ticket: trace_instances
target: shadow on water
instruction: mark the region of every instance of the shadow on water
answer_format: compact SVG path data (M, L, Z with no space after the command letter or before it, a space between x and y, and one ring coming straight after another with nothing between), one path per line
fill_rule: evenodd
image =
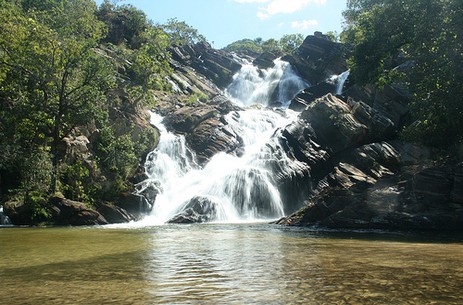
M320 227L296 227L280 226L282 227L276 226L280 230L286 232L289 234L294 234L311 238L324 238L347 239L352 239L376 241L391 241L409 243L463 243L463 233L450 231L446 232L424 231L400 231L368 229L332 229Z

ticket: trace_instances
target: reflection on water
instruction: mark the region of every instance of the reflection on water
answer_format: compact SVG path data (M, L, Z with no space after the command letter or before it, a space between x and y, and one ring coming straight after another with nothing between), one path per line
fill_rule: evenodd
M463 297L463 245L462 241L428 242L407 239L403 236L377 235L354 233L323 233L264 225L213 225L167 226L133 229L100 228L0 229L0 304L241 304L460 304Z

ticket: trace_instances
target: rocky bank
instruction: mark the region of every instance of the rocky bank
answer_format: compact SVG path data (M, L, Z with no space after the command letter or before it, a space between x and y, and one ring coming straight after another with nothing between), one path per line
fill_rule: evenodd
M301 112L296 121L275 133L275 140L285 148L284 153L298 165L293 167L275 165L275 176L288 213L296 212L276 222L283 225L316 226L340 229L347 228L406 230L463 230L463 163L457 158L442 158L442 153L398 139L398 132L408 123L408 109L409 95L397 84L379 89L372 85L360 86L348 83L341 97L334 95L336 87L331 77L347 70L346 61L349 50L347 46L333 42L320 32L307 37L294 54L283 56L310 86L293 98L290 108ZM165 117L164 123L171 130L185 135L188 145L196 153L198 165L205 165L218 151L238 155L242 154L242 141L238 130L231 128L225 115L241 109L223 95L222 91L230 82L243 63L235 55L211 48L206 42L199 44L173 48L171 64L174 72L168 81L172 84L172 93L160 92L156 94L157 106L155 110ZM50 209L55 225L90 225L132 221L149 211L150 204L143 195L123 194L115 202L98 204L95 208L57 196L50 200ZM151 129L155 146L157 134L155 128L149 125L146 111L127 112L121 109L114 109L112 116L121 126L121 134L128 131L135 140L142 130ZM92 168L91 152L96 130L86 129L65 141L66 158L80 158L88 168ZM205 222L213 218L215 206L205 198L195 197L184 211L170 221L180 223ZM5 212L15 224L23 224L21 206L12 204L5 207ZM265 68L272 59L272 54L265 54L255 62ZM140 182L145 176L140 167L133 175L132 183ZM124 129L127 124L132 128Z
M372 85L360 86L349 83L342 96L334 96L335 86L330 76L346 71L346 57L349 51L348 47L331 41L319 32L308 37L295 53L284 57L311 86L299 93L292 101L290 108L300 111L299 119L276 134L287 155L297 162L298 166L277 169L276 175L282 197L289 210L305 206L293 214L278 221L279 224L304 226L319 226L339 229L346 228L406 230L459 230L463 228L463 215L461 173L462 165L457 158L443 158L439 161L434 161L443 153L398 139L398 133L409 121L408 104L410 97L399 83L379 89ZM198 154L200 163L205 164L211 156L220 151L240 155L240 133L229 129L223 115L237 109L222 96L217 96L205 105L187 106L167 114L167 122L171 128L185 134L190 147ZM175 218L172 222L202 222L202 209L210 204L199 199L191 204L191 208ZM269 54L257 61L265 69Z

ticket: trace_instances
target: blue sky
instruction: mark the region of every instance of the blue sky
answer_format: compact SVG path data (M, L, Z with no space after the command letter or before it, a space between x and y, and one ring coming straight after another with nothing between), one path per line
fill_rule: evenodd
M176 17L179 21L183 21L195 28L210 41L215 48L221 48L239 39L248 38L252 39L260 37L266 40L270 38L278 39L285 34L301 33L305 36L317 31L325 32L330 31L341 32L342 18L342 12L345 8L346 0L123 0L118 4L130 4L144 11L154 23L164 23L170 18ZM99 5L103 0L96 0Z

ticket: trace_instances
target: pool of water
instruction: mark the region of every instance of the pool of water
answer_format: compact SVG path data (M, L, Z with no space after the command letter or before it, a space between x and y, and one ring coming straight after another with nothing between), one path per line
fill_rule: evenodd
M458 237L412 236L405 234L395 234L355 232L340 233L288 228L263 224L211 224L207 225L170 225L150 227L26 228L0 228L0 304L463 304L463 240Z

